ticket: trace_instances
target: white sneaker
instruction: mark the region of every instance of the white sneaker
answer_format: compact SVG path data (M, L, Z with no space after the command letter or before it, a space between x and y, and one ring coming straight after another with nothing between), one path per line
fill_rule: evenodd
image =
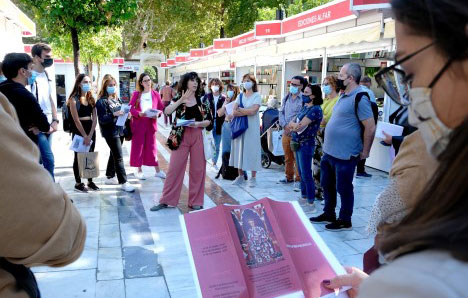
M117 185L119 184L117 179L114 177L112 178L107 178L105 182L105 185Z
M309 212L314 212L316 211L316 207L315 203L308 203L307 201L307 205L310 209Z
M232 185L240 185L244 183L245 179L244 179L243 175L239 176L232 182Z
M135 172L135 174L134 174L137 179L142 180L146 180L146 177L145 177L143 172L137 172L139 171Z
M131 183L126 182L123 184L121 184L121 187L123 191L129 192L133 192L135 191L135 187L130 184Z
M256 177L251 177L248 181L248 187L252 188L257 186Z
M156 173L155 176L156 177L163 179L166 179L166 174L162 171L160 171Z

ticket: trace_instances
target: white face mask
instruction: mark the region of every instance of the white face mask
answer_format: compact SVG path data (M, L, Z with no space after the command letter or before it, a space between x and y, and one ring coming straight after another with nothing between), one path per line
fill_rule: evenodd
M432 104L431 98L432 90L431 88L412 88L409 90L409 94L411 101L408 111L409 111L408 120L410 124L418 128L425 143L427 149L430 154L435 157L439 156L446 148L449 143L452 129L448 128L437 116Z
M211 89L213 93L214 93L218 92L220 87L216 85L212 85L214 86L211 86Z

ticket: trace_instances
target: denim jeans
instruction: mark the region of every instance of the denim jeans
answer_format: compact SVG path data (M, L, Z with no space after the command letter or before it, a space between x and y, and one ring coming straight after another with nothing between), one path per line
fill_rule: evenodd
M38 142L38 146L40 151L41 157L41 162L46 170L49 172L52 177L52 178L55 182L54 173L54 156L52 150L52 135L50 134L46 134L41 132L38 136L37 134Z
M301 193L302 197L307 199L309 203L313 203L315 199L315 185L312 173L312 162L315 148L314 141L310 142L301 144L299 148L296 152L296 160L301 180L300 179Z
M321 184L323 188L325 202L324 213L331 216L335 215L335 210L337 202L337 191L340 195L341 201L341 207L339 217L341 220L350 221L352 216L354 203L353 183L354 173L360 157L353 157L349 160L343 160L335 158L325 153L321 161Z
M125 137L109 137L105 139L110 149L110 154L106 170L106 178L113 178L117 174L119 184L123 184L127 182L127 178L125 169L124 164L121 146Z
M219 156L221 140L221 134L216 134L216 123L214 119L215 124L212 131L213 136L215 144L215 153L214 153L212 161L216 164Z
M222 128L222 132L221 136L222 142L222 153L229 152L231 152L231 126L230 122L224 122Z

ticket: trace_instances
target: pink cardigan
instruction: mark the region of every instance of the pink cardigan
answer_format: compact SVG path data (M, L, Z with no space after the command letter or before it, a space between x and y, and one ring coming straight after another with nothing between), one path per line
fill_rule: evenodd
M140 104L137 109L135 107L137 100L140 95L140 91L135 91L132 95L132 97L130 103L131 108L130 109L130 113L132 116L132 125L134 125L138 126L138 123L142 121L139 121L145 119L151 120L154 130L157 131L157 123L156 119L151 119L143 117L143 118L139 116L140 111L142 113L141 106ZM160 110L164 110L164 108L160 95L157 91L153 90L151 90L152 98L152 108L155 109Z

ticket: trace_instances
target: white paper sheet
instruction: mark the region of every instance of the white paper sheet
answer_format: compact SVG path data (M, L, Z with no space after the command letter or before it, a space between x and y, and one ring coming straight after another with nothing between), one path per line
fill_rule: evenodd
M116 123L116 126L124 126L129 114L130 108L127 104L123 104L121 107L121 111L125 112L124 113L124 115L119 116Z
M401 136L403 132L403 127L398 125L393 124L386 122L382 122L378 121L375 136L377 138L383 139L386 137L383 133L383 131L388 134L392 136Z
M234 106L234 102L235 101L231 102L230 103L225 105L226 112L228 115L232 115L233 113Z
M162 111L155 109L148 109L143 113L145 113L145 117L153 118L157 116L161 113L162 113Z
M76 152L81 152L81 153L85 152L89 152L91 146L93 141L91 140L89 147L84 144L84 138L78 135L75 135L73 139L69 149Z
M186 119L177 119L176 124L176 126L188 126L192 123L196 122L195 121L194 119L184 120Z

